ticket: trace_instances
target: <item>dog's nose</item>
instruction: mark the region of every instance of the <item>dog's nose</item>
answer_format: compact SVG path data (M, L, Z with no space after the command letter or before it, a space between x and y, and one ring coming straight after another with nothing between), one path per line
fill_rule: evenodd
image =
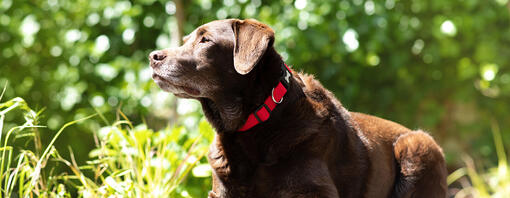
M158 51L154 51L149 54L149 58L151 62L152 63L157 63L161 62L166 58L166 54L163 51L159 50ZM158 64L150 64L152 65L150 66L156 65Z
M154 51L149 54L150 66L153 68L159 67L163 62L166 57L166 53L165 52L161 50L156 50L158 51Z

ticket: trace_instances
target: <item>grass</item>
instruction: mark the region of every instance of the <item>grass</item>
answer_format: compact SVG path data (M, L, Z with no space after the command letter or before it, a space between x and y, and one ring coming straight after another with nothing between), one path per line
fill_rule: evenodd
M491 167L481 171L476 168L473 159L467 155L463 155L462 158L466 165L466 166L455 171L448 176L447 180L449 185L457 182L463 187L457 191L454 196L456 198L472 197L489 198L506 198L510 196L510 168L508 164L507 157L503 143L500 129L496 121L492 121L492 132L498 158L498 163L496 167Z
M213 132L204 120L201 124L202 135L184 140L180 138L186 131L184 127L173 127L157 132L147 129L144 124L134 128L129 121L123 120L100 130L99 145L97 149L93 150L90 154L94 160L88 162L88 166L83 166L82 169L90 169L94 174L94 180L80 180L79 190L82 197L106 197L112 195L123 197L175 197L175 191L188 173L199 163L201 158L207 153L207 145L199 143L204 136L211 137ZM76 176L84 174L77 172L81 169L74 164L66 162L74 171ZM199 173L208 177L211 173ZM120 127L125 124L128 127Z
M118 111L118 118L115 122L100 129L95 136L96 148L89 153L90 160L84 165L77 165L70 148L70 155L67 159L59 154L54 145L60 136L68 126L72 125L95 116L93 115L70 122L61 127L55 134L48 145L43 149L38 130L45 127L38 124L38 118L43 111L36 112L29 108L25 101L21 98L16 98L0 104L0 132L2 132L6 115L16 110L21 110L26 123L10 128L6 133L0 133L0 142L2 142L0 149L0 197L138 197L191 197L182 184L188 174L192 172L194 177L201 177L206 178L210 176L210 171L202 159L207 151L207 146L213 135L213 129L202 119L199 127L200 135L192 137L188 135L186 128L179 126L170 127L157 131L150 130L143 124L134 126L122 112ZM29 137L33 139L35 147L33 150L16 149L12 144L13 140L21 137ZM47 175L43 174L49 162L56 162L64 164L70 169L70 173L57 173L50 171Z

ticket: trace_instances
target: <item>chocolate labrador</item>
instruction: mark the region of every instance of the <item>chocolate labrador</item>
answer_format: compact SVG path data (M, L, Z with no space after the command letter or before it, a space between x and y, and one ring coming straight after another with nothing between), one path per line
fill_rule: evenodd
M429 134L420 130L411 130L393 122L369 115L349 111L326 89L312 76L294 71L286 65L273 46L274 32L270 27L255 20L228 19L211 22L201 26L185 37L183 46L151 52L149 56L154 81L164 90L183 98L191 98L200 101L205 116L216 130L216 137L210 148L208 159L213 171L213 189L209 193L210 198L265 198L288 197L313 198L318 197L412 197L435 198L446 197L447 190L445 161L442 150Z

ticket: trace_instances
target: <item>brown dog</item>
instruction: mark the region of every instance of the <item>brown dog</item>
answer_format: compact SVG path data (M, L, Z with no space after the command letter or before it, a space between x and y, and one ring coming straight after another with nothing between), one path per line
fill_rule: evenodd
M311 76L291 71L273 47L274 33L271 28L254 20L243 20L231 19L211 22L200 27L184 38L185 43L181 47L151 52L149 56L155 82L164 90L171 92L180 97L197 99L201 102L204 113L217 132L208 157L213 170L213 190L209 193L209 197L227 198L320 197L414 197L437 198L446 196L446 169L442 150L428 134L422 131L413 131L393 122L365 114L347 111L335 97Z

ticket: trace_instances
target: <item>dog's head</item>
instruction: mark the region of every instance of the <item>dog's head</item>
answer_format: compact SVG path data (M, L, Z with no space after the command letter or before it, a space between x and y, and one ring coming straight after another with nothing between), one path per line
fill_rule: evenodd
M177 97L194 98L213 98L236 89L242 89L241 84L248 79L244 77L251 72L261 59L268 48L272 47L274 39L274 33L271 28L255 20L250 19L246 20L229 19L214 21L201 26L184 38L184 44L179 47L154 51L149 55L150 65L153 70L153 78L160 88L166 91L174 93Z

